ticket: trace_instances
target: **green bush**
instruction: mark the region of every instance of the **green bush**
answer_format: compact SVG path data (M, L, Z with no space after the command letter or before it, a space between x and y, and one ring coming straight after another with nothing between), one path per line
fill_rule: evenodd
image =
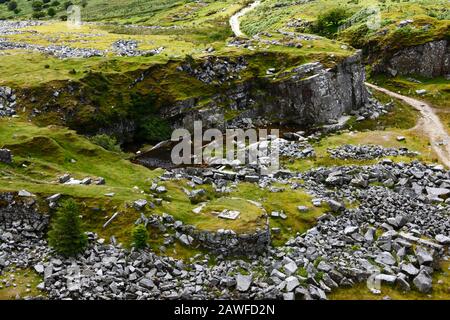
M84 251L87 245L87 237L84 233L81 226L81 221L79 215L80 213L78 205L72 200L68 200L61 203L51 224L49 233L48 234L49 245L55 249L55 251L64 256L74 256Z
M72 7L73 3L70 1L68 1L64 3L64 7L66 11L71 5Z
M40 19L44 17L45 17L46 14L45 13L41 11L36 11L38 12L34 12L32 15L32 18L35 19Z
M141 123L136 134L137 139L143 141L161 141L166 140L170 138L172 130L168 123L163 119L156 116L149 116L144 119Z
M53 17L56 15L56 10L53 8L49 8L47 12L48 16Z
M121 152L120 146L119 146L117 141L116 138L110 136L105 134L99 134L90 138L91 142L102 147L106 150L114 152Z
M142 224L135 226L132 233L133 243L133 244L136 249L143 249L147 247L147 243L149 236L147 228Z
M338 27L344 24L346 19L352 15L347 8L340 7L336 7L328 10L323 13L319 15L316 21L312 27L312 31L322 36L329 37L333 37L337 34Z
M35 1L32 3L32 7L34 11L41 11L43 6L43 3L40 1Z
M15 11L17 9L18 5L16 1L12 1L8 3L8 10L11 11Z

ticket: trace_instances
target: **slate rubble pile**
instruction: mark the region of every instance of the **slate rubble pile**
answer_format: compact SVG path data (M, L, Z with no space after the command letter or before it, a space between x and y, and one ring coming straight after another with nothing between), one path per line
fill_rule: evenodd
M43 46L39 45L16 42L9 41L9 40L0 38L0 50L10 50L19 49L35 51L46 54L52 55L56 57L61 59L74 58L88 58L98 56L102 56L105 54L102 50L87 48L74 48L66 46L57 45Z
M201 81L208 84L214 83L219 84L239 78L239 73L247 67L247 63L243 57L239 57L236 61L226 58L209 57L200 64L198 65L193 65L192 63L188 62L178 67L179 72L180 71L186 72Z
M23 33L25 31L17 30L23 28L43 25L44 23L40 21L16 21L4 20L0 20L0 36L3 35L11 35Z
M45 245L39 223L24 223L21 217L8 218L15 226L1 218L11 214L11 209L0 208L0 219L2 229L0 264L3 269L12 263L33 268L45 278L40 286L53 299L69 298L82 299L205 299L209 298L278 299L327 299L327 293L336 288L348 286L371 279L373 294L379 294L379 283L395 284L406 291L414 289L428 294L432 289L432 276L440 260L448 256L450 229L449 208L444 204L450 198L450 172L437 165L426 165L415 161L408 164L396 164L389 160L383 160L375 165L362 167L354 166L316 169L300 174L280 174L273 177L262 177L254 182L287 182L292 188L305 187L315 198L312 204L320 206L328 203L331 212L319 218L315 227L291 239L282 247L269 247L266 254L253 256L251 262L222 260L220 255L215 266L208 266L209 257L200 255L186 263L167 257L161 257L149 251L139 252L125 250L112 239L110 245L90 233L91 247L76 259L64 259L53 255ZM173 226L178 232L171 241L187 239L186 245L193 244L182 224L168 215L161 217L149 217L147 221L161 227ZM209 180L215 183L222 179L199 169L178 169L165 175L162 179L174 179L189 173L201 184ZM14 206L14 198L9 195L1 199L10 203L7 208ZM303 179L301 185L290 180L292 176ZM359 204L349 209L344 205L348 202ZM18 233L20 226L28 231ZM35 216L33 210L27 213ZM248 270L244 275L240 270Z
M42 25L44 23L37 21L0 21L0 51L5 50L12 50L17 49L35 51L54 56L60 59L77 58L87 58L99 56L105 56L110 50L100 50L92 48L78 48L55 44L53 45L45 46L11 41L5 38L1 38L1 36L24 33L30 31L22 31L21 29L26 27ZM138 50L138 43L134 40L124 40L122 39L115 42L112 46L112 52L120 56L147 56L159 54L165 49L162 47L151 50ZM93 35L79 34L78 37L97 36L101 36L101 34ZM48 38L48 40L56 43L56 39Z
M159 54L165 49L162 47L156 49L143 51L138 49L138 42L135 40L124 40L122 39L117 41L112 45L112 51L116 53L117 55L122 56L126 56L130 57L135 56L147 56Z
M352 110L349 114L356 116L356 121L362 121L368 119L372 120L377 119L381 116L387 114L394 106L392 102L390 102L384 105L382 104L374 98L370 97L367 103L363 106L357 110Z
M348 159L365 160L381 158L391 156L407 156L411 157L418 156L419 153L411 151L406 148L387 148L377 145L343 145L336 148L328 149L328 153L335 159Z

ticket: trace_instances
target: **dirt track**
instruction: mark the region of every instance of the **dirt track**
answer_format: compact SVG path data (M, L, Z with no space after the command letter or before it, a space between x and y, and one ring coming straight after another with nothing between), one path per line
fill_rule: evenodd
M253 10L261 4L261 0L257 0L254 2L249 6L245 8L238 12L230 18L230 24L233 32L236 37L246 37L246 35L241 31L240 27L240 23L239 19L250 11Z
M450 138L444 126L430 105L422 101L418 100L392 92L388 90L369 83L365 83L368 87L384 93L394 98L401 100L417 109L421 115L417 128L423 131L425 135L427 135L430 141L431 146L438 156L441 162L450 169Z

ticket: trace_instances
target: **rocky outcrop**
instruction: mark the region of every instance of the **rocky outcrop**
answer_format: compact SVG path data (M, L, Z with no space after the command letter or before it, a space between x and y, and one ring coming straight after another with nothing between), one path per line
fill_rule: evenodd
M361 62L361 52L345 59L333 68L327 69L319 62L305 64L286 72L277 75L276 79L272 78L273 70L268 70L267 76L248 80L238 84L222 94L216 95L210 103L199 108L195 100L182 101L161 111L165 118L177 121L179 126L190 128L194 120L200 120L207 126L223 127L226 121L230 123L246 118L258 118L267 120L273 123L290 123L298 125L310 126L327 123L338 118L344 114L364 106L368 101L368 94L364 85L365 77L364 67Z
M401 50L389 57L384 59L373 68L376 73L385 73L392 76L401 75L408 75L413 74L431 78L441 76L445 76L450 74L450 46L448 40L442 40L425 43L421 45L407 48Z
M15 108L16 110L16 96L13 90L9 87L1 87L0 85L0 117L9 117L15 115L16 113Z

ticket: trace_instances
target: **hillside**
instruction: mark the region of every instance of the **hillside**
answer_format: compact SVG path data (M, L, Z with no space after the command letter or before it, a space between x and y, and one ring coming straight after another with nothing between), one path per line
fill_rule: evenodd
M392 1L332 0L157 0L88 0L56 1L0 0L0 299L23 298L98 300L276 300L377 299L444 300L450 297L448 269L450 237L450 19L447 0ZM200 142L189 141L185 150L200 152L181 165L174 163L176 139L199 130L207 132ZM78 244L81 250L65 256L58 248L52 235L59 230L70 230L56 242ZM239 141L240 131L229 141L218 143L230 130L248 130L249 136ZM81 24L71 23L69 6L80 6ZM171 139L176 129L184 129L183 134ZM62 226L64 214L73 222ZM75 263L80 277L72 277Z

